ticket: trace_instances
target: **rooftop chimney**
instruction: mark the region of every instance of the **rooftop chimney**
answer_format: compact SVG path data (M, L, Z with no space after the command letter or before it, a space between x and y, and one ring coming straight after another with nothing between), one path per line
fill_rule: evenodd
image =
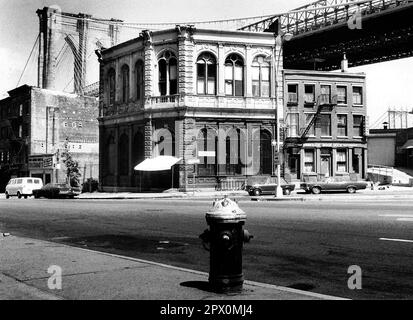
M341 62L341 71L343 72L347 72L348 70L348 61L346 57L346 55L344 52L343 59Z

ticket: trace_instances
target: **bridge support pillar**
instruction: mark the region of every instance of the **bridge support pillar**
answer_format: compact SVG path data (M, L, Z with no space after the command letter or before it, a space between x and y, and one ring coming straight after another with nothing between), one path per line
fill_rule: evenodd
M56 44L59 37L58 28L61 27L60 23L61 19L60 14L61 13L59 8L53 8L45 7L36 11L39 18L40 36L39 47L38 70L38 85L40 88L51 89L55 89L56 67L56 57L57 51Z

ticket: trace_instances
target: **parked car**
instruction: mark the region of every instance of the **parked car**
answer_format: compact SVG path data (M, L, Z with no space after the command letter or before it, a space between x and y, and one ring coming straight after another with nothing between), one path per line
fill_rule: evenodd
M277 177L269 177L264 176L260 177L254 177L248 178L247 183L245 189L249 194L251 196L270 195L274 195L277 184ZM287 183L285 179L281 178L281 187L284 195L289 195L295 188L295 184Z
M34 197L37 198L43 197L50 198L72 198L72 199L76 196L80 194L80 188L78 187L72 187L68 184L64 183L51 183L44 185L41 189L35 190L33 192Z
M7 199L11 196L16 196L20 199L22 197L26 198L32 195L34 190L39 189L43 187L43 183L42 179L38 178L30 177L17 177L19 178L14 178L9 181L7 185L5 190L5 194Z
M346 191L349 193L355 193L357 190L366 189L368 183L364 181L360 181L353 179L351 179L349 175L343 175L345 176L327 177L320 179L314 179L314 177L304 177L303 180L304 180L300 185L301 189L305 190L308 193L318 194L325 191Z

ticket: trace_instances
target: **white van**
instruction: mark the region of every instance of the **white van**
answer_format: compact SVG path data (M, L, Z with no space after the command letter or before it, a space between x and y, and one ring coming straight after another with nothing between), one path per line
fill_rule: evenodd
M43 185L42 179L38 178L30 177L17 177L19 178L14 178L9 181L6 187L5 195L7 199L11 196L16 196L19 198L23 197L26 198L33 195L33 190L37 189L41 189Z

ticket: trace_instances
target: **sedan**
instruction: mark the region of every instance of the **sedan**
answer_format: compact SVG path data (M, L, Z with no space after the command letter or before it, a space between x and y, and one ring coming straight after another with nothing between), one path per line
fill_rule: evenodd
M249 178L246 185L245 189L249 194L251 196L258 196L266 194L267 195L275 195L275 190L277 186L277 177L255 177L253 178ZM295 188L295 184L287 183L285 179L281 178L281 187L284 195L289 195Z
M330 177L317 181L309 181L301 183L300 187L308 193L319 194L324 191L346 191L349 193L354 193L358 190L362 189L366 189L368 183L364 181L353 181L348 178L344 177Z
M80 188L78 187L71 187L70 185L63 183L51 183L44 185L41 189L33 190L34 199L35 198L45 197L48 198L70 198L72 199L76 196L80 194Z

